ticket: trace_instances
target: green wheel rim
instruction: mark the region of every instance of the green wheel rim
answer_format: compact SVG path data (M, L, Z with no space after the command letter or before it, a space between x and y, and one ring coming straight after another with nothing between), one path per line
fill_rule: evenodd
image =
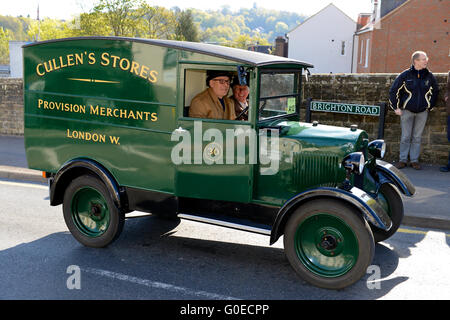
M303 265L310 271L322 277L328 277L332 278L341 276L348 272L357 263L359 248L357 238L350 226L341 219L335 216L323 213L325 214L317 214L309 217L300 224L297 229L294 237L296 254Z
M102 194L95 189L90 187L83 187L74 194L71 205L72 219L77 229L84 235L90 237L98 237L105 233L108 228L110 221L110 214L107 203Z

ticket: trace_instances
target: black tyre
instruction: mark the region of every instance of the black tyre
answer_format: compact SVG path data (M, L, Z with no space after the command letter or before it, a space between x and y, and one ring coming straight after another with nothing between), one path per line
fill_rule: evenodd
M379 190L378 201L386 212L390 217L392 221L392 227L387 231L381 229L371 225L371 228L374 236L375 242L383 241L387 239L393 235L398 229L402 222L404 216L404 212L403 203L400 195L396 188L390 184L386 183L381 186Z
M322 199L308 202L297 209L289 219L286 225L284 237L284 243L285 253L291 265L300 277L311 284L322 288L333 289L341 289L353 284L366 274L367 267L371 264L374 253L374 241L372 233L367 223L362 217L360 212L348 205L336 200Z
M73 180L65 191L63 203L63 208L64 218L67 226L72 235L82 244L89 247L104 247L108 245L118 238L123 228L124 222L124 215L115 205L106 187L100 179L90 175L83 175Z

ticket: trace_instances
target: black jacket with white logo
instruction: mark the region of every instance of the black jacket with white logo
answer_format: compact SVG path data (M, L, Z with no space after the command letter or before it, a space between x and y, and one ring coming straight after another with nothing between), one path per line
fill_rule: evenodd
M430 110L435 106L438 94L438 86L435 78L431 72L428 69L416 70L413 65L412 67L402 72L395 80L390 89L389 93L390 107L394 110L398 108L408 110L415 113L422 112L426 110Z

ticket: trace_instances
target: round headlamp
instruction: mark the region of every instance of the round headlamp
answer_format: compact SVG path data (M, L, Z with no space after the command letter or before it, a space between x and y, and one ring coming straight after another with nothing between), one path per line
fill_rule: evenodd
M368 146L368 152L376 158L381 159L384 157L386 149L386 145L385 141L380 139L381 140L375 140L369 143Z
M364 154L361 152L355 152L347 155L343 160L343 165L345 169L357 174L362 174L364 169L365 161Z

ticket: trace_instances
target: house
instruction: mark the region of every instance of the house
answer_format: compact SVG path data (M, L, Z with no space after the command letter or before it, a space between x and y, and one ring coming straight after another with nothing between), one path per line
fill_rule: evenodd
M30 42L20 41L9 41L10 61L10 74L9 76L13 78L22 78L23 76L23 59L22 46Z
M448 0L372 0L373 8L370 21L355 32L355 47L352 71L360 73L397 73L406 69L411 63L411 54L418 50L425 51L430 58L429 69L434 72L448 72L450 63L449 28L450 9Z
M353 38L356 28L356 22L332 3L327 6L306 20L288 33L289 44L288 57L311 63L315 66L309 70L313 73L351 73L353 44Z

